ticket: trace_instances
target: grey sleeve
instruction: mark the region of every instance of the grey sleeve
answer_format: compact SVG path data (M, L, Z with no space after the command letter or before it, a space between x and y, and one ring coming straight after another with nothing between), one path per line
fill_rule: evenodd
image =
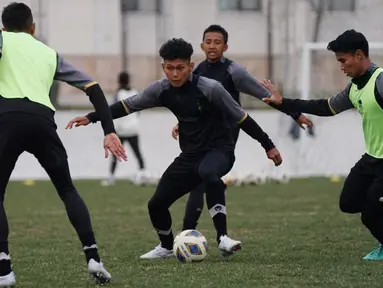
M3 39L2 30L0 30L0 59L2 57L3 45Z
M354 108L353 104L349 98L349 94L351 86L351 83L349 83L344 90L343 90L337 94L328 99L328 103L331 110L333 114L337 114L347 110L350 109Z
M223 86L218 82L214 80L208 80L200 78L198 85L204 93L211 103L220 109L226 114L234 121L232 122L240 123L247 117L247 113L243 109L232 97L229 92L225 90Z
M162 105L159 97L163 89L162 81L156 81L149 86L141 92L133 96L127 98L121 101L127 113L128 114L147 109L157 107L161 107Z
M262 86L260 82L254 77L243 67L236 62L232 62L229 67L228 70L231 76L235 86L238 91L252 96L257 98L260 100L267 97L271 97L271 94L266 88Z
M84 72L78 69L59 55L57 55L57 64L56 73L53 79L60 81L65 82L72 86L84 91L88 88L99 83L93 80L91 76Z
M375 85L376 85L377 90L379 94L382 98L383 100L383 73L380 73L377 78L376 81Z

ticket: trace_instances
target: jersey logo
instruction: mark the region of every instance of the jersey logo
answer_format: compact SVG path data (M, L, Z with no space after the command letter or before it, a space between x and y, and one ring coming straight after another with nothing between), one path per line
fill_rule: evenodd
M202 107L200 103L197 103L197 108L198 112L201 112L202 111Z
M359 113L363 113L363 104L361 99L359 99L358 102L358 110L361 112Z

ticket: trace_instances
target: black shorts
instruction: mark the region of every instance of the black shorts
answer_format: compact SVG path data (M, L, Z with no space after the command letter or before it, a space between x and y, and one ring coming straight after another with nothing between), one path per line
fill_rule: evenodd
M214 149L201 155L189 154L181 153L165 171L160 180L155 193L151 201L163 203L162 205L169 207L175 201L202 183L203 179L207 179L209 177L218 177L220 178L230 171L235 161L235 157L232 150L224 150Z
M5 188L19 156L24 152L28 152L34 155L44 169L48 172L49 176L58 167L67 167L67 153L56 131L57 127L55 123L44 117L39 115L20 112L10 112L8 113L0 114L0 161L1 165L0 174L0 193L4 193Z
M367 154L364 154L351 170L344 183L340 197L340 207L342 211L350 213L357 213L361 212L367 199L372 202L379 203L383 202L383 159L379 159L372 157Z

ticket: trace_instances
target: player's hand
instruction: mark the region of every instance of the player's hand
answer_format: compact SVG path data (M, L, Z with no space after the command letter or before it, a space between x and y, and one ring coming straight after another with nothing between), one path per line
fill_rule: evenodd
M277 166L281 165L282 161L282 159L281 155L279 151L276 147L275 147L270 150L266 152L268 159L270 159L274 162L275 166Z
M313 124L311 120L304 115L302 114L296 121L299 126L303 129L305 129L304 125L306 125L306 126L311 128L312 126L313 128Z
M282 103L283 98L282 96L276 89L270 80L266 80L264 79L261 83L265 88L269 90L272 95L269 97L264 98L262 99L265 103L270 104L281 105Z
M109 152L110 152L116 157L118 161L123 161L121 160L127 161L127 157L125 149L120 140L118 136L114 133L110 133L105 136L104 141L105 158L109 157Z
M172 132L172 137L176 140L178 140L179 132L179 126L177 123L177 125L173 127Z
M68 122L66 129L72 129L74 124L75 127L83 126L87 126L90 122L88 118L84 116L79 116L81 117L76 117Z

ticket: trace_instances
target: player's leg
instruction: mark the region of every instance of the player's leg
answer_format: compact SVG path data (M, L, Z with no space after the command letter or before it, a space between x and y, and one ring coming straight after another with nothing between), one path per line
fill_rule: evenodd
M198 169L198 174L202 179L206 186L206 198L207 206L217 232L217 241L219 244L219 248L224 255L229 255L241 248L241 242L230 239L227 235L226 206L225 201L225 192L226 186L221 179L222 176L229 172L233 165L235 158L233 152L228 152L217 150L211 150L200 163Z
M204 194L206 190L205 184L203 183L191 191L186 205L185 214L183 222L183 230L190 229L194 229L197 227L199 218L200 218L203 209L204 201ZM231 132L234 143L237 143L239 135L240 129L236 125Z
M139 144L139 137L138 135L134 135L126 138L127 141L131 147L134 153L139 165L139 169L142 170L146 169L145 168L144 160L143 159Z
M197 225L203 209L204 203L204 196L206 188L205 184L201 182L201 184L191 191L186 205L185 213L183 221L183 226L182 230L192 229L196 229Z
M5 191L16 162L19 156L23 152L22 145L22 139L21 139L19 123L9 124L14 121L12 120L19 121L10 115L0 115L0 161L1 165L0 174L0 287L9 287L15 284L15 277L11 267L11 262L8 244L8 238L9 230L7 218L4 207L4 201Z
M374 181L367 192L367 196L363 204L361 215L362 222L369 230L374 237L378 242L380 244L362 259L367 260L383 260L383 175ZM383 170L383 167L379 168Z
M91 223L91 221L87 206L75 188L70 174L66 151L56 131L55 124L49 123L44 119L39 122L36 118L36 127L33 140L25 149L34 155L38 160L49 176L59 195L65 206L68 217L79 237L85 254L89 273L99 282L104 283L109 281L111 276L104 268L98 253L98 249Z
M367 191L367 196L363 204L361 215L361 219L364 225L368 228L371 233L379 243L378 247L364 257L365 260L383 260L383 161L379 159L371 159L367 169L370 169L372 175L374 173L376 177Z
M110 163L109 170L109 174L108 179L105 179L101 181L101 185L104 186L109 186L114 184L115 182L115 173L117 165L117 159L114 155L110 156L112 157Z
M189 159L182 154L166 169L159 182L155 192L148 204L149 213L152 224L155 229L156 230L161 243L156 248L141 256L140 259L154 259L171 257L174 237L172 231L172 219L168 208L178 199L195 187L201 182L200 178L193 171L197 161L194 159Z
M367 190L369 189L375 178L374 172L371 169L369 162L368 155L364 155L354 166L351 170L349 174L346 178L340 195L339 202L339 207L342 212L351 214L360 213L361 211L367 195Z
M363 155L362 157L351 170L344 183L341 193L339 202L340 210L343 212L352 214L361 213L361 221L380 242L379 238L373 234L379 233L380 229L375 232L374 226L375 220L373 215L380 212L372 207L379 207L379 205L371 200L371 196L378 187L376 180L377 179L376 174L371 164L372 158L367 155ZM380 258L380 246L365 256L364 259L369 260L375 260ZM380 221L379 224L383 225Z

